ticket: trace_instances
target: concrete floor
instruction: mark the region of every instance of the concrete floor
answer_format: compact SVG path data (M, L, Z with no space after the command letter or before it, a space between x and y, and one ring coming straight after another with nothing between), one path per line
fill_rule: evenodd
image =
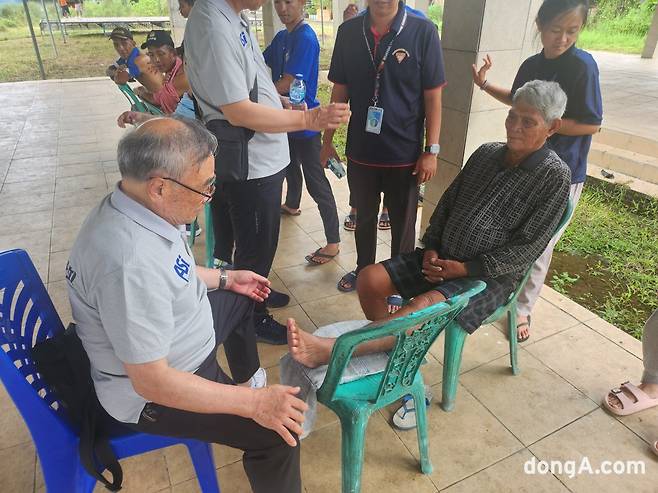
M624 419L613 418L599 408L600 398L607 389L629 379L636 381L641 374L641 343L546 286L534 313L532 338L520 348L521 375L513 377L508 369L507 342L498 326L484 326L467 340L455 411L449 414L439 409L443 341L437 341L422 372L437 396L429 412L429 434L434 473L425 477L418 470L415 432L397 432L389 425L392 409L373 415L368 430L363 481L363 492L413 491L418 492L586 491L601 492L624 490L654 492L658 483L658 466L648 444L658 437L658 408ZM123 133L113 122L128 104L107 80L0 84L0 222L0 249L25 248L33 258L64 322L71 318L64 282L64 266L77 231L87 212L112 188L119 178L115 157L116 142ZM340 256L323 267L307 268L303 257L324 242L320 217L312 201L305 194L300 217L282 219L280 243L271 278L276 288L292 294L291 306L275 311L278 321L294 316L306 331L335 321L364 318L355 294L340 294L334 286L340 276L355 266L354 234L344 232ZM3 388L0 392L0 491L21 493L46 491L28 430ZM199 491L186 450L176 447L125 460L125 493ZM302 443L302 471L305 490L310 493L340 491L340 427L335 417L323 408L315 431ZM543 460L579 461L586 456L596 470L604 460L639 460L647 464L644 475L548 474L524 474L524 463L534 457ZM249 491L238 451L216 446L216 462L223 492ZM271 383L278 382L278 360L286 348L261 345L259 349ZM346 212L348 191L345 180L332 180L341 215ZM388 258L390 234L381 232L378 259ZM195 249L202 255L202 236Z

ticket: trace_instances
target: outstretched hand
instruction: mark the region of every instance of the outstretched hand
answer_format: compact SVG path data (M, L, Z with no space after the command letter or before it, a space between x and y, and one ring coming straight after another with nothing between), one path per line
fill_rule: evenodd
M305 112L306 118L306 130L321 131L327 129L335 129L344 124L348 123L351 113L348 103L330 103L332 104L311 109Z
M300 392L300 387L291 387L279 385L265 387L257 390L257 396L252 419L262 426L276 432L292 447L296 446L297 441L293 433L298 436L302 434L302 424L304 420L304 413L308 408L307 403L294 396Z
M264 301L269 295L271 291L270 286L270 280L251 271L241 270L227 270L228 280L225 289L248 297L258 302Z

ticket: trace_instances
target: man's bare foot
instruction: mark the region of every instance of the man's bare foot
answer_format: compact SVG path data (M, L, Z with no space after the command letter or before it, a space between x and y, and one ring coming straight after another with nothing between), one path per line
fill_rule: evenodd
M651 398L654 399L658 398L658 384L648 384L642 383L636 386L645 393ZM611 407L615 409L622 410L623 408L622 404L618 398L613 392L609 392L606 397L608 403ZM635 401L635 397L628 391L622 387L620 387L623 393L627 395L631 401Z
M294 319L290 318L287 321L287 334L289 351L293 359L299 363L310 368L314 368L328 363L333 347L334 339L317 337L304 331L298 327Z

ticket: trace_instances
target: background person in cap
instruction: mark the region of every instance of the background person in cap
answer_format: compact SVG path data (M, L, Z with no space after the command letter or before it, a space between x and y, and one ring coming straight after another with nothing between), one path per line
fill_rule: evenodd
M115 63L107 69L106 74L117 84L126 84L130 79L134 79L140 82L149 92L156 92L162 87L164 79L162 74L158 72L152 64L148 56L141 53L137 47L130 30L125 27L118 26L114 29L110 35L110 39L113 43L115 49L119 56Z
M145 42L141 45L141 49L146 49L153 66L160 72L164 73L164 83L159 90L152 92L145 88L138 88L136 92L142 98L149 102L158 106L166 113L174 113L181 98L185 92L192 93L185 73L182 59L178 55L173 40L167 32L162 30L153 30L148 35Z

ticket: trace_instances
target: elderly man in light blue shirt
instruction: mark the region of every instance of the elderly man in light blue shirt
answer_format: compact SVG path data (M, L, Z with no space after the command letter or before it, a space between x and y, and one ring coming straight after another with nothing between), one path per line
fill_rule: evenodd
M259 366L253 323L254 302L261 302L270 294L269 280L253 272L216 270L195 266L193 254L177 226L191 222L214 193L214 155L217 143L214 137L197 121L155 117L123 137L119 145L118 160L122 178L115 191L106 197L87 217L73 246L67 268L69 295L80 338L89 357L92 377L100 403L112 417L140 431L225 444L244 451L243 463L254 492L301 492L298 438L306 405L294 396L299 389L277 385L255 388L248 384ZM217 364L217 346L224 345L232 379Z

